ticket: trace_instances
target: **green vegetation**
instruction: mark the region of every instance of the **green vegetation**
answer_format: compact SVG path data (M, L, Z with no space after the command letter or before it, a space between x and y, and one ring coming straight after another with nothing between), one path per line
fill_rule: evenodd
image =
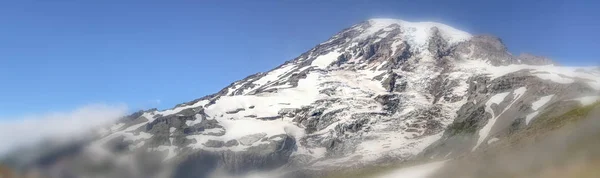
M464 178L527 178L531 177L542 178L597 178L600 173L600 151L600 124L596 124L600 116L590 115L600 108L600 102L591 105L575 108L557 116L550 116L552 111L543 114L531 123L529 127L501 139L482 152L478 152L464 159L455 161L456 167L447 168L440 175L449 178L459 177Z
M527 127L501 139L483 152L477 152L473 155L462 158L453 163L456 167L447 168L432 178L440 177L451 178L455 177L468 178L526 178L530 177L549 178L598 178L600 173L600 148L600 131L574 135L575 131L580 131L581 125L585 125L584 121L593 110L600 108L600 101L591 105L575 108L557 116L551 116L551 112L543 113ZM369 178L401 168L420 164L416 162L403 162L384 166L375 166L358 168L342 171L337 171L329 174L324 178ZM475 132L473 125L468 122L450 124L446 134L461 134ZM522 165L522 170L516 171L512 170L511 165ZM553 146L552 141L557 141L556 145L561 145L565 148L545 148ZM562 139L554 138L558 136Z
M447 132L446 130L448 136L453 136L462 134L463 135L471 135L477 132L477 128L475 124L464 121L465 122L454 123L450 124L447 128Z
M366 167L354 169L340 171L327 174L324 178L365 178L372 177L379 174L395 169L395 167L391 166L378 166L374 167ZM400 167L397 164L396 167Z
M600 102L593 103L595 104L582 107L579 107L569 111L568 112L557 117L553 117L551 118L547 116L548 114L544 114L534 121L530 130L533 129L539 131L545 131L554 130L562 127L585 119L588 114L594 109L598 106L600 106Z
M565 113L555 117L549 117L552 111L548 112L542 114L532 122L530 126L525 129L515 133L506 138L509 142L504 141L504 145L500 144L499 143L500 147L507 147L519 146L525 143L530 143L545 137L548 134L560 129L563 130L570 130L578 123L587 117L590 112L600 106L600 101L593 104L581 107L577 107Z

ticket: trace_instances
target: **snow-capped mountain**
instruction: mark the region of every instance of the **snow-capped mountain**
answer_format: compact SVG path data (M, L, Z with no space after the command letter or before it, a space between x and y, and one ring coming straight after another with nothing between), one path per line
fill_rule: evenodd
M46 168L60 177L64 175L89 175L95 169L108 162L121 166L105 168L105 177L195 177L216 171L233 174L273 170L307 176L307 172L415 159L423 156L449 158L481 149L498 140L498 136L508 134L511 129L525 128L550 106L560 106L565 112L568 108L593 102L600 98L600 70L592 67L562 67L545 58L526 54L515 56L509 53L501 40L495 37L473 35L443 24L430 22L410 22L392 19L372 19L347 28L310 50L270 71L252 75L231 84L217 93L194 100L164 111L150 110L137 112L102 130L90 142L78 143L80 150L72 154L53 156L51 160L57 162ZM65 174L64 168L78 168ZM550 114L560 113L562 109L554 109Z

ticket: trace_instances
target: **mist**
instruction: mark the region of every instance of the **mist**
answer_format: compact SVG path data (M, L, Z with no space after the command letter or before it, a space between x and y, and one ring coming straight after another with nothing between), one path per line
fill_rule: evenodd
M586 118L581 120L570 123L556 130L529 138L524 138L517 142L510 142L509 145L495 145L492 148L481 153L476 153L448 163L446 167L437 172L432 178L442 177L449 178L453 177L468 178L482 178L509 177L522 178L529 177L552 178L579 177L596 177L600 172L597 168L600 163L600 119L600 108L596 107Z
M8 152L17 148L35 144L47 139L57 140L56 141L73 139L83 133L85 133L104 125L109 124L119 118L127 114L127 106L123 104L91 104L76 108L70 111L54 112L42 114L32 114L25 116L10 118L4 118L0 119L0 152L0 156L4 156Z

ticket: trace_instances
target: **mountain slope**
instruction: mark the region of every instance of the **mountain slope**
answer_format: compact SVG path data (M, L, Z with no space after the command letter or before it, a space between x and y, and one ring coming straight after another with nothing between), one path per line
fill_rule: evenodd
M50 166L33 166L45 171L54 171L58 177L68 174L79 175L100 174L106 177L200 177L211 174L241 174L256 170L281 172L302 176L344 168L417 159L422 157L447 158L468 154L492 143L500 136L510 134L512 130L525 128L549 108L556 108L556 114L600 96L600 71L595 68L560 67L547 59L530 55L512 56L499 38L489 36L475 36L443 24L428 22L412 22L390 19L372 19L347 28L314 48L268 72L255 74L235 82L216 93L163 111L151 110L138 112L99 132L97 137L84 144L80 144L81 151L51 159L57 163ZM112 167L101 166L106 164L121 165Z
M600 102L590 104L577 107L557 116L550 116L554 111L548 110L543 113L527 128L514 130L512 134L501 137L487 146L469 154L452 158L446 157L442 158L422 157L409 162L404 162L382 166L378 165L344 171L334 172L324 177L365 178L375 177L386 178L404 177L419 178L451 178L455 177L466 178L522 177L541 177L545 178L564 177L597 177L598 172L596 168L600 160L599 144L596 140L600 137L599 127L600 111Z

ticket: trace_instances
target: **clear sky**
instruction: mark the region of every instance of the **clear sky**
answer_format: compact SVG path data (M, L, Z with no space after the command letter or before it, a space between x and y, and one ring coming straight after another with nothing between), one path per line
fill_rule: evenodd
M474 34L493 34L503 39L513 54L524 52L546 56L566 65L597 65L600 47L600 5L595 1L482 1L478 0L446 1L425 1L309 0L254 1L237 1L171 0L167 1L143 0L16 0L0 2L0 118L14 118L26 115L70 110L86 105L99 103L124 104L131 110L156 107L163 109L216 92L232 82L254 73L268 70L298 55L343 29L364 20L377 17L396 18L412 21L435 21L447 24Z

